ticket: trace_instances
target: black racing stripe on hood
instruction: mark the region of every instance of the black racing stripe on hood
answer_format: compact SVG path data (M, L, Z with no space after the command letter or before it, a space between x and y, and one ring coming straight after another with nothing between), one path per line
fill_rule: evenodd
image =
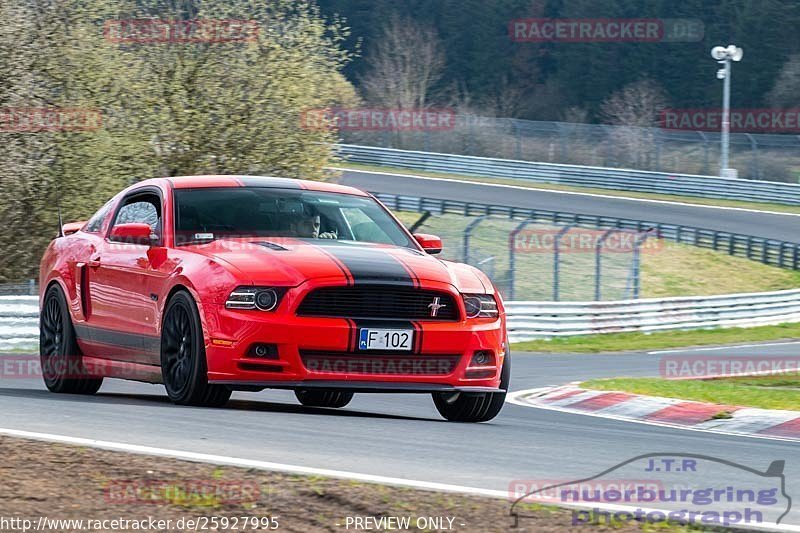
M346 285L350 286L354 284L354 281L350 272L345 264L336 256L329 252L326 248L320 246L316 246L320 251L330 258L341 271L346 281Z
M337 259L348 271L355 285L367 283L385 282L414 287L416 283L415 279L401 262L390 254L386 250L363 247L352 247L348 245L340 245L332 244L326 245L315 243L315 245Z
M399 257L395 256L395 258L406 270L409 274L414 284L414 286L418 288L422 286L421 281L419 277L410 265L405 261Z

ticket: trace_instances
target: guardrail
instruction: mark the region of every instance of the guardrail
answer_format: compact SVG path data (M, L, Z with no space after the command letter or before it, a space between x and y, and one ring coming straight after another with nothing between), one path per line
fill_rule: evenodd
M713 174L718 168L721 133L717 131L693 131L618 125L539 121L509 118L456 114L452 129L436 131L408 131L343 129L339 131L343 144L362 145L409 150L576 165L637 169L659 172L676 172L706 175ZM730 166L739 170L741 178L796 183L795 169L800 165L800 136L791 134L761 134L732 132L730 136Z
M442 172L473 176L502 178L536 182L606 189L700 197L800 205L800 184L772 182L698 175L666 173L624 169L557 164L394 149L343 144L336 146L340 156L351 162L435 172Z
M686 297L596 302L565 302L511 301L505 303L508 315L509 338L511 342L568 336L637 331L641 332L726 327L746 327L794 322L800 322L800 289L774 292L703 297ZM0 351L25 350L36 350L38 339L38 302L36 297L0 297Z
M672 330L729 327L747 327L796 322L800 322L800 289L774 292L700 297L684 297L598 302L506 302L508 317L509 338L511 342L568 336L624 332L648 332Z
M505 206L379 193L374 195L391 209L424 212L429 211L435 214L459 214L466 216L498 215L516 219L529 219L535 222L563 225L572 225L602 229L614 228L632 230L639 232L651 231L657 237L680 243L716 250L734 256L743 257L769 265L796 270L800 268L800 244L752 236L693 227L630 219Z
M0 296L0 351L23 350L29 350L38 346L39 328L39 305L37 296Z

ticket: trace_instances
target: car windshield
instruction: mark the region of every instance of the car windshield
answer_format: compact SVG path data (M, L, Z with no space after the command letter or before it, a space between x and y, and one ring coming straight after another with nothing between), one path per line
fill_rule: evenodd
M183 189L175 191L176 243L181 244L211 240L222 237L288 237L304 239L325 239L390 244L409 247L413 246L407 234L382 206L370 198L338 193L259 187L215 188Z

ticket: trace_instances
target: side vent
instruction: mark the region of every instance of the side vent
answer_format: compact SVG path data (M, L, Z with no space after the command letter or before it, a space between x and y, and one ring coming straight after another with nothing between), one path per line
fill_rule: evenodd
M81 309L85 320L88 319L91 314L89 292L89 268L85 265L81 265L79 277L80 281L80 295Z

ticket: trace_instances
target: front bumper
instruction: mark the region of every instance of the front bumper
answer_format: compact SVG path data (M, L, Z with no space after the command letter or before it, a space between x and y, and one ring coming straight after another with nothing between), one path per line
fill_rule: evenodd
M498 318L454 321L416 321L399 324L395 321L367 321L369 327L407 327L415 330L414 350L407 352L381 352L359 351L356 340L359 330L366 323L343 318L301 317L294 314L295 302L284 300L275 312L225 309L224 305L207 303L203 305L203 315L209 382L241 390L314 388L340 389L364 392L499 392L501 371L506 347L505 318L502 312ZM489 357L488 363L478 365L472 360L477 351ZM268 356L255 356L255 345L268 345Z

